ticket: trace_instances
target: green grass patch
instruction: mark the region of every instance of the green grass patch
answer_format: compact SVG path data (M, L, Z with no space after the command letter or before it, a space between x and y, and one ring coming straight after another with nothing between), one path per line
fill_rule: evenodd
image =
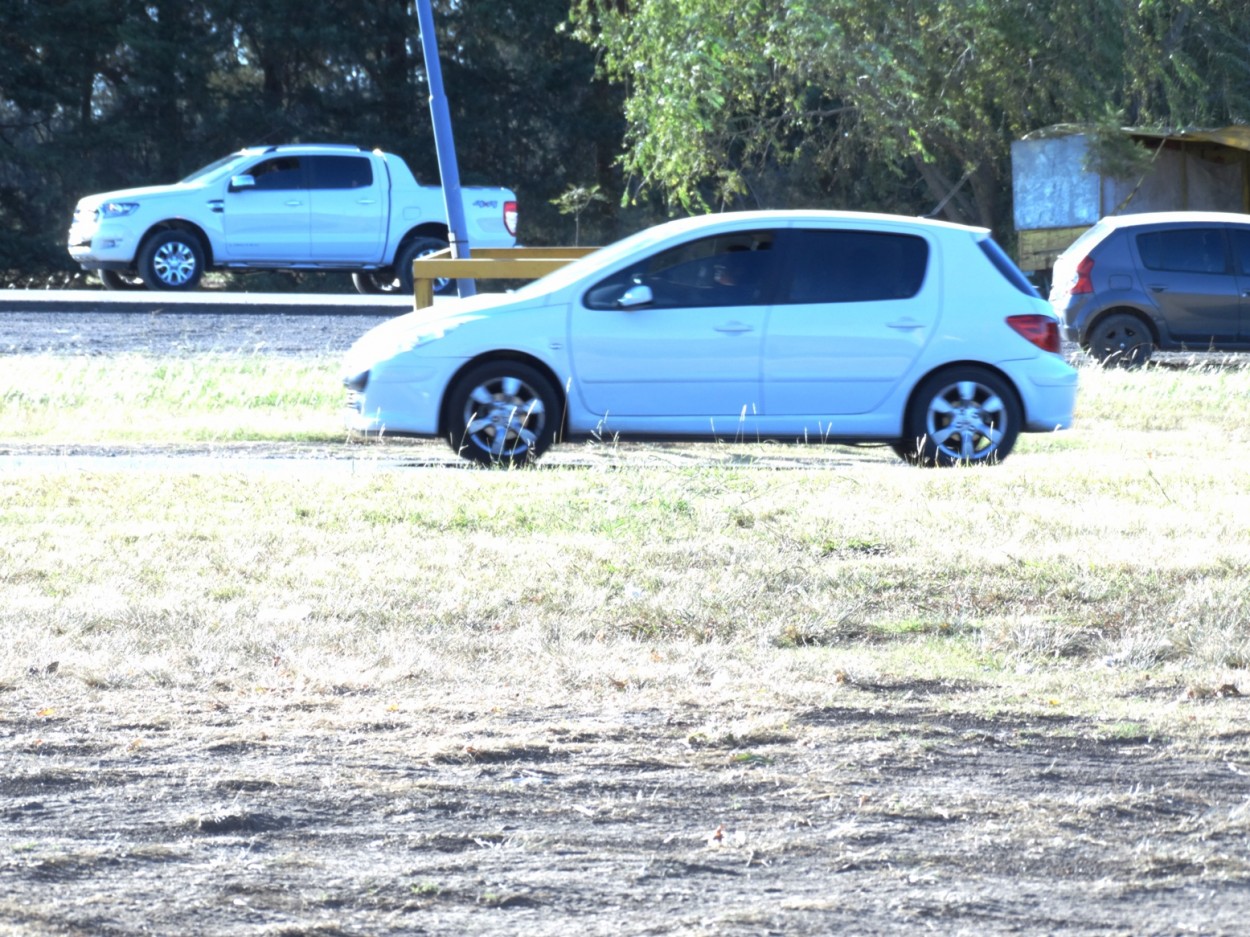
M602 460L573 469L553 461L531 470L434 469L361 473L290 470L287 475L228 467L209 474L146 469L1 474L0 481L1 682L19 681L53 663L93 685L166 684L264 686L296 681L380 685L401 680L489 680L545 696L575 687L706 686L721 673L780 692L827 692L838 674L903 674L912 679L1040 683L1053 675L1102 687L1109 673L1162 683L1236 684L1250 661L1250 462L1244 457L1250 372L1150 369L1134 372L1085 371L1077 427L1057 436L1026 437L1018 453L999 468L931 471L907 467L880 450L824 450L813 447L692 447L672 464L645 457L646 447L596 448ZM8 444L196 441L338 439L334 363L226 357L197 360L40 358L10 358L1 400ZM1078 692L1053 692L1065 706L1090 706ZM1133 713L1115 717L1126 727L1150 720Z

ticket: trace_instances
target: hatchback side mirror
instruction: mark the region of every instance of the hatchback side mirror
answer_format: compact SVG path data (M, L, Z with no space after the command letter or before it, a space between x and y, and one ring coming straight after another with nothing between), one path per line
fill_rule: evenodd
M616 303L619 308L628 310L651 304L654 299L652 291L649 286L641 284L635 284L624 293Z

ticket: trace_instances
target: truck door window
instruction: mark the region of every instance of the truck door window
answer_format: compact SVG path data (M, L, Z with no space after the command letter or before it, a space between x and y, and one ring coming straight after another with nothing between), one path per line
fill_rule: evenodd
M311 172L311 189L346 189L367 188L373 186L372 162L367 158L352 156L317 156L309 160Z
M303 175L298 157L285 156L264 161L249 170L255 181L255 189L265 191L300 189L304 187Z

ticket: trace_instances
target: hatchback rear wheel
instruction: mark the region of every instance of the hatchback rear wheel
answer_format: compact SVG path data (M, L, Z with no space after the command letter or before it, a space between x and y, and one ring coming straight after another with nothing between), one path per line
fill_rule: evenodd
M927 378L914 394L904 421L906 436L893 447L898 455L913 464L932 465L951 465L1001 462L1010 453L1021 429L1022 409L1014 389L1005 379L985 368L965 366L938 373Z

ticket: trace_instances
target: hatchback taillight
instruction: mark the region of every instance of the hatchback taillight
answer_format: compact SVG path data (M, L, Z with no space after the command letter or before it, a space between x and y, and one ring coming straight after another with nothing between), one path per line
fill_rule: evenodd
M1061 345L1058 323L1053 317L1040 314L1013 315L1006 319L1007 324L1015 331L1034 345L1047 352L1060 353Z
M1092 281L1092 272L1094 265L1093 257L1086 255L1076 266L1076 276L1069 292L1073 294L1086 294L1094 292Z
M515 237L517 232L518 209L516 201L509 200L504 203L504 220L505 226L509 234Z

